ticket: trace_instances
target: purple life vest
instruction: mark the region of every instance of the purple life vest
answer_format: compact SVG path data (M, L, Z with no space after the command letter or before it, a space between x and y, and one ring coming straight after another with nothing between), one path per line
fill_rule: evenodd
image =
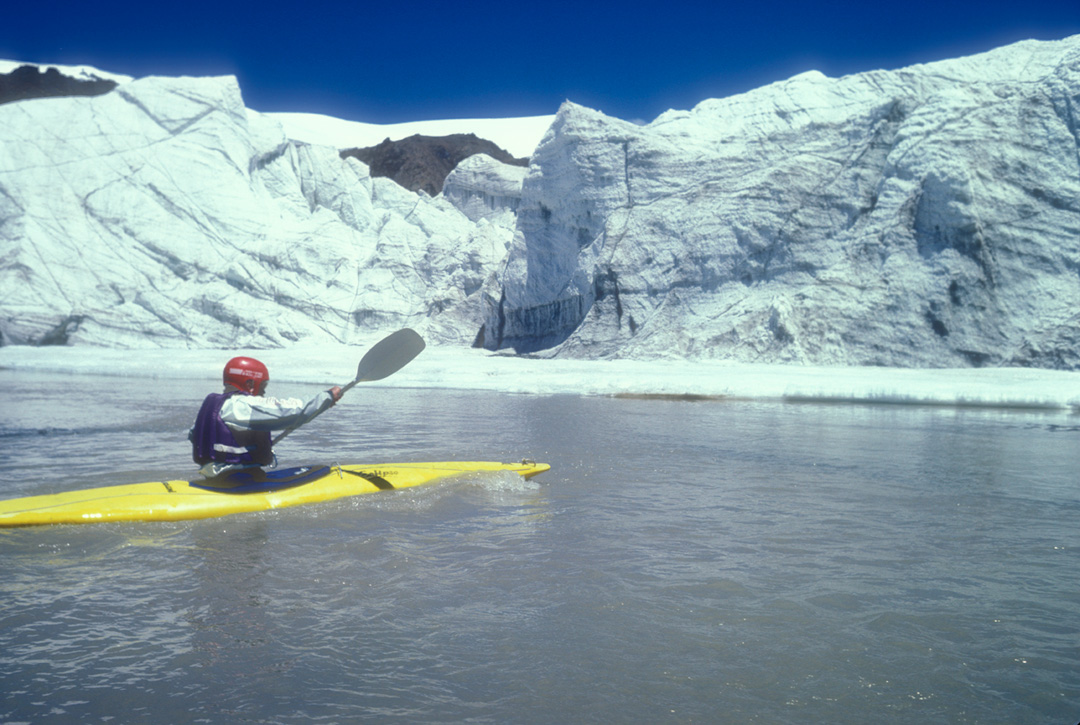
M198 414L190 436L193 447L193 460L200 465L212 462L231 464L245 464L268 465L273 462L270 431L234 430L227 426L221 416L221 409L226 399L240 391L221 394L211 393L205 398Z

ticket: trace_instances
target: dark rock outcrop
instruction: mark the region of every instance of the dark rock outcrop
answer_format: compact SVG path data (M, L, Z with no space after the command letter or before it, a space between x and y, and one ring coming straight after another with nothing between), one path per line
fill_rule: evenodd
M473 134L455 134L439 137L416 135L397 141L386 140L374 147L345 149L339 153L342 158L355 157L369 166L373 176L389 178L411 191L423 191L432 197L440 193L447 175L465 158L482 153L504 163L526 167L529 160L516 158L492 142L478 137Z
M84 80L65 75L52 66L42 71L34 65L23 65L6 74L0 74L0 104L27 99L69 96L92 96L101 95L114 89L117 85L115 81L100 79Z

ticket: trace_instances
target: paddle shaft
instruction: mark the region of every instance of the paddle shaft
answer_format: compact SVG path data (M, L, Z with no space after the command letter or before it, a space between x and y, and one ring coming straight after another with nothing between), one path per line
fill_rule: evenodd
M423 339L411 329L405 328L390 335L374 345L364 356L359 363L355 379L341 387L338 399L360 382L379 380L395 373L414 359L426 347ZM270 442L275 445L297 428L308 423L334 405L333 400L329 404L325 404L309 417L288 428Z

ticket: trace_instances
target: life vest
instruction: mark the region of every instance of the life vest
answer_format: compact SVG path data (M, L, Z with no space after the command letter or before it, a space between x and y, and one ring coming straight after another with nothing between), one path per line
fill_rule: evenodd
M227 393L211 393L204 399L189 437L193 446L193 460L200 465L209 463L270 465L273 461L271 442L271 435L269 431L237 431L226 425L221 416L221 409L226 399L239 393L239 390Z

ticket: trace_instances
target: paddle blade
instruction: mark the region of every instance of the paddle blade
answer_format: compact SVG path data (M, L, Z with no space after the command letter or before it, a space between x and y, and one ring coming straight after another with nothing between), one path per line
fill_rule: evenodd
M371 348L360 361L355 382L373 381L382 379L396 372L414 359L425 347L423 339L412 329L404 328L386 337Z

